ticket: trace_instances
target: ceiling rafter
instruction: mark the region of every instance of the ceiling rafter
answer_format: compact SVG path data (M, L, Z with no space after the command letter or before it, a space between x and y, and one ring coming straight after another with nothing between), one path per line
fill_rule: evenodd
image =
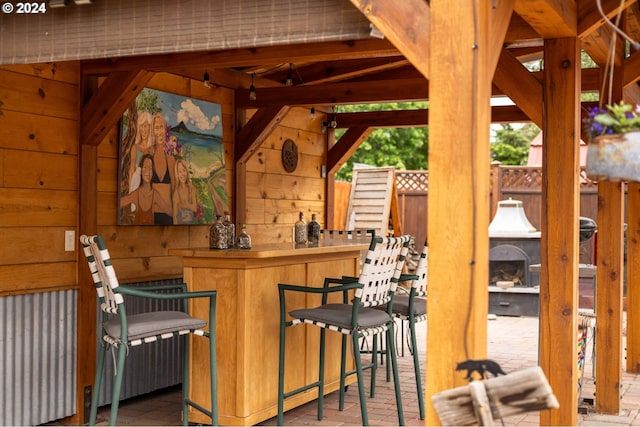
M578 24L578 37L585 37L602 26L604 23L604 19L598 10L596 0L577 0L578 10L577 9ZM617 14L619 10L623 10L634 4L638 0L601 0L602 9L606 16L610 19L614 18Z
M535 124L541 127L543 115L542 108L542 83L537 79L514 57L510 54L507 50L503 49L499 59L499 63L493 78L493 83L499 88L517 104L521 110L527 114Z
M81 69L84 74L99 75L115 71L142 69L157 71L170 71L176 68L197 68L201 69L230 68L248 66L254 66L258 64L282 64L282 59L287 58L289 62L300 63L378 57L398 56L398 51L388 40L369 39L344 42L313 43L283 46L271 46L267 47L223 50L222 51L151 55L140 57L130 57L112 58L104 60L86 61Z
M258 88L256 100L250 100L248 89L239 89L236 93L236 108L261 108L276 104L295 105L316 105L323 104L327 105L365 103L377 103L414 100L428 100L428 82L423 78L403 80L396 82L391 90L387 81L348 82L317 85L306 85L277 88Z
M234 158L235 162L244 162L251 156L264 140L272 131L284 118L290 110L290 106L282 105L276 105L258 110L236 135L236 140L234 154Z
M384 34L413 65L428 79L429 61L430 54L429 49L429 35L430 19L420 20L424 17L429 17L429 4L423 0L405 0L398 2L376 2L365 0L351 0L352 4L362 12L373 25Z
M575 3L562 0L516 0L514 10L539 34L544 38L553 38L572 37L577 35L577 7Z
M80 140L83 145L99 145L111 128L115 126L128 107L151 79L154 74L143 70L119 72L111 73L98 88L95 94L88 100L81 113L81 122L80 127L81 131Z

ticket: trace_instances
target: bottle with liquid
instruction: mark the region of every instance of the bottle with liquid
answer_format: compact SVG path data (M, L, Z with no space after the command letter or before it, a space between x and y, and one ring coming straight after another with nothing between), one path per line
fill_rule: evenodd
M303 212L299 212L299 218L296 222L294 226L294 244L303 244L307 242L307 233L308 235L307 225L304 220L304 216Z
M217 215L217 220L210 228L209 245L210 249L225 249L228 247L227 242L227 230L224 224L220 215Z
M317 215L313 212L311 220L308 224L307 229L308 230L307 235L307 239L310 244L316 244L319 242L320 232L320 225L317 219Z
M234 245L235 241L235 224L231 221L229 212L225 212L224 215L224 224L226 228L227 236L227 247L231 249Z
M242 249L251 249L251 237L247 234L246 230L246 226L247 225L243 224L240 232L237 237L236 244L237 248Z

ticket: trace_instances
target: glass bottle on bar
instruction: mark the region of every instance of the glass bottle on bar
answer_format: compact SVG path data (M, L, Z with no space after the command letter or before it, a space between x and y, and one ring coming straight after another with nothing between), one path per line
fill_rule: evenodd
M210 229L209 244L210 249L227 249L227 231L225 226L220 215L216 215L216 222L212 225Z
M307 242L307 235L308 231L306 222L304 220L304 216L303 212L299 212L299 218L296 222L294 226L294 242L296 245L303 244Z
M224 215L224 224L226 229L227 237L227 247L231 249L234 245L235 241L235 224L231 221L229 212L225 212Z
M317 219L317 215L313 212L311 220L308 224L307 229L308 230L307 235L307 239L309 244L317 245L319 241L320 233L320 225Z
M251 249L251 237L247 234L246 230L246 226L247 225L243 224L240 232L237 237L236 244L237 248L240 249Z

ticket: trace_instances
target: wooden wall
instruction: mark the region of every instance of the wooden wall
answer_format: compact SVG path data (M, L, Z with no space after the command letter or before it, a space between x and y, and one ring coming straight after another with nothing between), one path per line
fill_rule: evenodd
M0 296L38 292L60 289L70 289L77 286L76 269L76 252L64 250L65 230L77 231L78 209L78 171L79 63L71 63L10 66L0 67L0 111L0 201Z
M303 212L307 223L311 218L312 213L316 213L318 222L325 228L325 207L326 201L325 180L321 175L321 167L326 161L326 135L321 132L321 118L311 119L308 109L300 108L292 108L281 123L247 162L246 191L246 216L247 232L251 235L253 243L292 242L293 225L297 221L299 212ZM282 164L282 145L288 139L294 140L298 148L298 166L292 173L286 172Z
M65 230L75 230L77 248L79 197L78 191L79 113L80 105L79 82L79 63L71 63L0 67L1 129L0 150L0 295L34 292L77 286L76 252L64 250ZM326 160L326 137L321 131L321 119L311 120L307 109L293 108L247 163L247 228L254 242L290 242L298 212L303 211L308 222L312 213L317 213L319 222L324 226L325 204L325 181L321 176L321 166ZM105 235L120 281L127 282L182 276L181 259L166 255L170 247L200 247L208 245L208 225L180 226L117 226L118 130L116 125L98 147L98 198L97 219L98 233ZM163 73L154 76L148 87L221 104L228 192L233 206L234 190L233 146L235 133L234 90L222 87L204 88L201 82ZM293 139L298 146L299 158L297 169L291 173L284 171L281 159L283 141Z

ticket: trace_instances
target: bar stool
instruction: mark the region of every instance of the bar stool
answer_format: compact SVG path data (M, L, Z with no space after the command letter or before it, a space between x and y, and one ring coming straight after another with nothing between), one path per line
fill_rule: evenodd
M391 307L399 276L397 272L399 259L403 248L408 248L410 236L400 237L373 237L359 277L325 278L323 288L313 288L279 283L280 312L279 382L278 387L278 424L283 425L284 399L313 388L318 388L318 421L323 418L325 342L326 329L342 333L340 388L340 410L344 407L345 378L353 373L357 375L362 421L364 425L368 425L368 419L363 374L363 369L372 368L370 393L373 397L375 386L376 356L370 365L363 366L359 346L359 339L368 336L374 336L386 331L387 343L390 350L399 425L404 425L404 421L394 340L394 324ZM318 380L310 384L285 392L284 387L285 347L286 328L306 323L320 327L320 351ZM297 292L322 294L322 305L318 307L297 309L288 312L288 320L285 295L289 292ZM347 336L351 336L353 353L356 369L346 372ZM343 303L327 303L327 295L335 292L341 292L343 296ZM375 309L382 304L387 304L387 311ZM354 291L354 297L350 300L350 291Z
M184 369L182 405L184 427L188 425L188 407L190 406L210 417L214 426L218 423L216 352L216 291L187 292L184 284L179 287L183 292L173 293L159 293L173 288L177 285L146 287L141 289L119 284L109 253L101 236L88 236L84 235L80 237L100 302L102 313L101 327L103 351L99 351L91 404L89 425L96 425L97 409L106 353L109 347L114 353L114 360L116 364L109 421L109 425L116 425L120 394L124 373L125 360L130 346L135 346L175 337L182 337L184 344ZM209 340L211 383L211 410L206 409L189 399L189 333L205 337ZM183 303L183 311L157 311L126 316L124 295L156 299L180 299ZM189 316L187 312L187 300L195 298L209 298L209 331L204 331L207 321ZM115 354L117 349L117 362Z

